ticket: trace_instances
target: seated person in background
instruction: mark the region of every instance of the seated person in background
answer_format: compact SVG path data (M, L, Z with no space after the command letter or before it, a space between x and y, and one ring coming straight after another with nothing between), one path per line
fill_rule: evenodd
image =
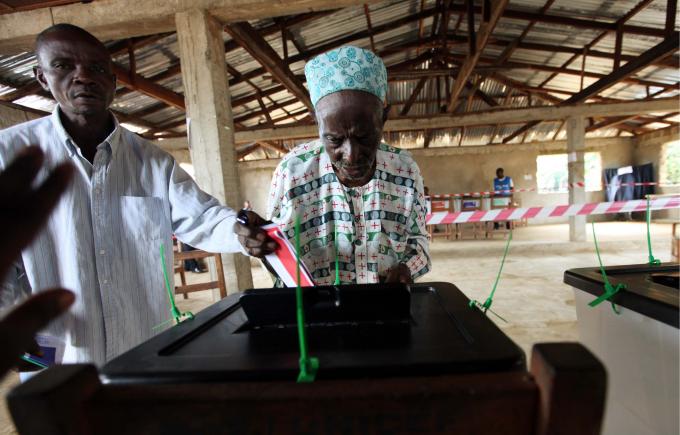
M21 152L11 164L0 175L0 202L2 209L0 213L0 226L11 231L6 231L0 245L0 280L3 278L21 252L36 236L73 177L73 167L69 164L58 165L40 186L32 188L32 182L41 168L44 154L35 146ZM0 319L0 379L12 367L19 363L21 355L28 351L35 353L38 347L34 339L36 333L69 308L74 301L74 293L62 289L42 290Z
M496 173L496 177L493 181L494 193L494 198L501 198L507 203L503 205L510 206L510 198L513 194L514 185L511 177L504 175L504 168L497 168ZM494 221L494 229L499 229L499 223ZM508 229L510 228L510 222L505 222ZM497 201L494 199L492 199L492 201ZM499 204L494 203L495 206Z
M44 334L65 344L63 363L92 362L100 365L150 338L161 330L154 327L170 319L160 257L161 243L165 246L165 264L172 265L171 236L174 232L181 241L208 252L243 252L234 231L236 212L202 191L171 156L151 143L121 126L109 109L114 97L116 82L110 54L101 42L82 28L67 24L57 24L41 32L36 41L37 65L34 72L41 87L53 95L57 103L52 115L0 130L0 171L28 146L37 145L42 149L48 169L66 160L76 167L72 182L46 225L32 244L23 250L21 263L7 279L11 294L22 297L45 288L64 286L74 291L78 298L70 312L50 325ZM271 252L276 246L265 241L261 252ZM251 235L263 237L264 231L253 229ZM37 181L45 180L42 172Z
M371 52L357 47L345 46L320 55L306 65L305 72L319 130L319 139L298 146L283 158L274 174L268 204L268 214L271 220L279 224L285 236L294 243L295 217L300 217L302 258L317 284L332 284L335 279L335 257L339 257L339 277L342 283L410 282L429 271L431 266L425 227L426 205L419 168L409 153L381 142L383 128L389 109L385 104L387 85L386 69L381 59Z
M184 271L190 271L194 273L203 273L207 271L202 268L200 262L196 259L189 259L184 261ZM186 252L195 251L195 248L185 243L181 243L181 251Z

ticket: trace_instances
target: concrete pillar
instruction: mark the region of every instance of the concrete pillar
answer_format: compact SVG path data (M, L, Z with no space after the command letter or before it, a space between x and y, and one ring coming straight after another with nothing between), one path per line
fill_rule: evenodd
M222 202L237 210L241 205L240 186L235 149L233 119L224 52L223 34L222 25L204 10L195 9L175 14L187 115L188 137L197 182L205 190ZM241 254L226 254L222 256L228 293L232 293L252 287L252 277L249 259Z
M586 199L585 191L585 187L576 186L576 183L585 183L585 177L584 150L585 148L585 130L584 117L571 117L567 119L567 140L568 162L568 181L571 187L569 191L569 204L574 204L585 203ZM569 218L569 237L570 241L586 241L586 216L575 216Z

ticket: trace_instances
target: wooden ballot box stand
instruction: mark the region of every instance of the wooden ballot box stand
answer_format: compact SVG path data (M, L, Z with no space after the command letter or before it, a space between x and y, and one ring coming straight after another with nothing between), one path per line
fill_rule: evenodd
M200 312L193 320L178 324L98 369L91 365L68 365L51 367L10 392L7 403L20 434L185 434L288 434L293 435L372 434L599 434L607 384L604 366L586 349L578 343L537 344L533 349L529 372L522 350L450 283L417 283L408 288L407 322L370 322L325 324L313 319L320 311L309 310L308 334L310 354L318 358L320 366L314 383L296 383L299 359L296 327L260 327L256 316L249 317L248 293L229 296ZM356 313L376 313L391 302L377 303L367 312L367 292L382 286L353 286L339 294L342 310L351 310L350 298L357 300ZM284 289L261 289L270 296L252 292L250 309L268 309ZM305 288L310 301L333 289ZM338 313L331 304L319 304L327 319ZM284 298L267 314L278 315L289 302ZM393 299L399 290L389 289Z

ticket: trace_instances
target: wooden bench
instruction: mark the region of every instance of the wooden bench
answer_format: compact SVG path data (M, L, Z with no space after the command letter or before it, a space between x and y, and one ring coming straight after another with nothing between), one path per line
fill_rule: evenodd
M181 384L134 383L127 385L102 384L95 367L91 365L69 365L52 367L14 389L8 396L8 406L20 434L127 434L345 434L493 434L516 435L599 434L603 416L606 390L606 372L601 363L584 347L577 343L547 343L534 346L530 373L523 370L491 373L420 376L397 378L317 381L309 384L290 382L236 382Z
M456 230L459 239L463 239L469 231L474 239L482 238L486 238L487 234L485 222L466 222L464 223L455 224ZM460 210L463 212L475 212L482 211L484 198L482 196L475 195L471 196L464 196L461 200L461 206Z
M494 233L508 234L510 230L515 228L515 221L505 220L499 221L487 222L486 231L487 238L493 238ZM512 208L514 203L512 195L506 196L499 196L493 195L490 199L490 208L491 210ZM495 227L497 223L498 228Z
M432 240L439 237L443 237L449 240L451 236L457 237L453 230L454 225L450 224L440 224L438 225L427 225L426 227L429 235ZM431 212L444 212L448 213L452 211L452 202L450 198L443 199L433 198L431 201ZM443 231L435 231L438 227L443 227Z
M175 272L180 274L181 285L175 285L175 294L182 294L186 300L188 293L213 289L219 289L220 293L220 298L225 298L227 294L222 261L220 253L211 253L199 250L192 251L182 252L174 251L174 257L175 263L179 262L179 266L175 266ZM217 280L186 285L186 280L184 272L184 260L210 258L214 258Z

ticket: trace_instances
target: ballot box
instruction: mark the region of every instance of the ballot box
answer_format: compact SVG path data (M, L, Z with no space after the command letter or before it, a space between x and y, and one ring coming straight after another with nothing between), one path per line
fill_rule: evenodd
M618 292L612 299L619 313L615 312L609 302L604 302L592 308L587 304L604 293L604 280L598 267L568 270L564 276L564 282L574 287L580 341L602 360L609 374L609 391L603 430L603 434L679 434L679 381L678 372L679 362L678 263L666 263L659 265L634 265L607 267L605 271L611 285L625 284L626 288Z
M469 307L467 298L452 284L434 283L406 286L360 285L334 287L315 287L304 289L309 353L319 359L318 379L339 379L437 375L451 373L492 372L527 369L523 351L478 310ZM295 316L294 289L289 290L289 297L282 296L284 289L265 289L231 296L202 311L192 320L180 324L110 362L102 370L103 378L110 383L272 380L295 380L298 372L299 347ZM253 326L242 306L247 302L259 322L264 317L263 326ZM351 312L339 313L336 307Z
M532 351L531 372L527 371L523 351L451 283L427 283L412 285L369 285L329 286L303 289L310 355L320 360L315 382L297 383L299 352L293 289L250 290L227 297L197 314L195 318L175 326L99 368L89 365L53 366L12 391L7 398L10 411L20 433L28 435L50 433L100 434L308 434L323 435L346 434L440 434L463 433L514 435L568 433L598 433L604 408L606 377L602 364L579 343L538 343Z

